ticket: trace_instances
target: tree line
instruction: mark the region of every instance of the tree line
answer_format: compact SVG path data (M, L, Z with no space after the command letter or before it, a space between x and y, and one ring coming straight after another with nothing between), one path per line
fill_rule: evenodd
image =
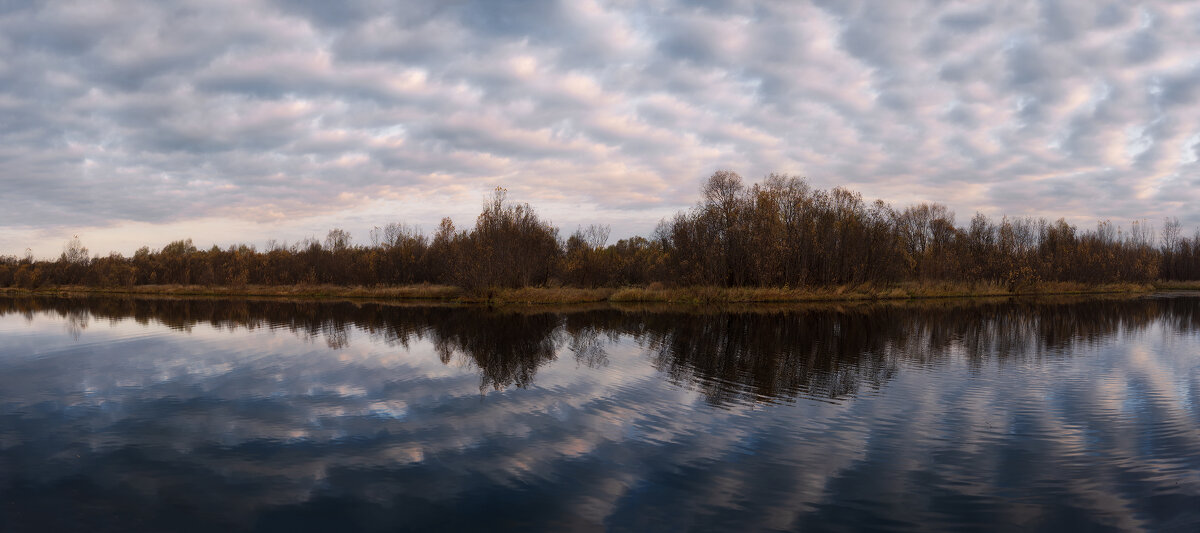
M1124 229L1103 220L1093 229L1081 229L1062 220L1027 217L992 219L978 213L961 226L946 206L926 202L898 209L882 201L866 202L861 194L840 187L829 190L814 189L800 177L776 174L748 186L735 172L717 171L704 183L699 204L660 222L651 236L622 239L610 245L608 226L592 225L565 237L528 204L510 201L504 188L497 188L470 229L459 229L446 217L430 236L411 226L395 223L371 230L368 244L355 244L349 232L333 228L322 241L311 237L288 246L270 242L264 251L247 244L200 249L189 239L174 241L156 251L144 246L128 257L118 253L93 257L76 236L55 261L0 255L0 288L75 285L112 287L157 284L214 285L229 286L319 284L360 285L451 284L475 291L530 286L750 286L795 287L914 281L985 282L1017 287L1048 281L1096 283L1200 279L1200 232L1184 236L1178 219L1167 219L1159 232L1143 221Z

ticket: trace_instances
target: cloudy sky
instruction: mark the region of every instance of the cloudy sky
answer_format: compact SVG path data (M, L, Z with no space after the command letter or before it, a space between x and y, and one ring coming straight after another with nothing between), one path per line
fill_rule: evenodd
M500 184L565 230L596 222L612 224L614 237L649 233L660 218L696 202L699 183L715 169L733 169L752 182L773 171L803 175L820 188L843 185L899 205L917 201L945 202L963 223L973 213L1066 217L1079 225L1176 215L1190 228L1200 224L1200 1L1061 0L998 2L791 1L463 0L435 1L212 0L145 2L0 0L0 254L56 255L75 233L95 252L122 251L191 236L201 245L294 240L342 226L363 243L370 227L400 220L431 230L443 215L469 227L484 195Z

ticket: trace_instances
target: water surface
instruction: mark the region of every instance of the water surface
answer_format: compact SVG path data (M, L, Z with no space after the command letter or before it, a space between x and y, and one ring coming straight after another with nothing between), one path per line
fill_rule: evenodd
M653 530L1198 530L1200 518L1200 297L1178 295L1119 300L1057 300L711 309L670 308L499 309L315 302L101 298L0 298L0 531L151 531Z

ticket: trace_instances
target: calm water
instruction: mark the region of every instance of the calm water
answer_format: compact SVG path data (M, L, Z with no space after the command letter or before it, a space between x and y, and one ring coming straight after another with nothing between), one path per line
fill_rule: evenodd
M77 531L716 530L1200 530L1200 297L1172 296L1115 301L1078 300L715 310L594 308L563 312L366 304L144 299L0 299L0 531Z

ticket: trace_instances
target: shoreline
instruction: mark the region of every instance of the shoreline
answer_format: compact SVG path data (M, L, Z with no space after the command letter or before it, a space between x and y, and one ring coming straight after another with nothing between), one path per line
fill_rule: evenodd
M902 283L881 287L868 285L800 288L774 287L696 287L664 288L636 287L591 289L567 287L556 288L536 287L469 292L457 287L442 285L423 285L367 287L320 285L247 286L151 285L124 287L57 286L32 289L0 288L1 295L69 295L74 294L172 296L241 297L277 297L324 300L387 300L436 303L489 304L655 303L686 304L845 302L980 298L1067 295L1139 295L1170 291L1200 291L1200 281L1188 282L1160 282L1144 284L1119 283L1094 285L1064 282L1046 283L1015 290L996 284L928 283Z

